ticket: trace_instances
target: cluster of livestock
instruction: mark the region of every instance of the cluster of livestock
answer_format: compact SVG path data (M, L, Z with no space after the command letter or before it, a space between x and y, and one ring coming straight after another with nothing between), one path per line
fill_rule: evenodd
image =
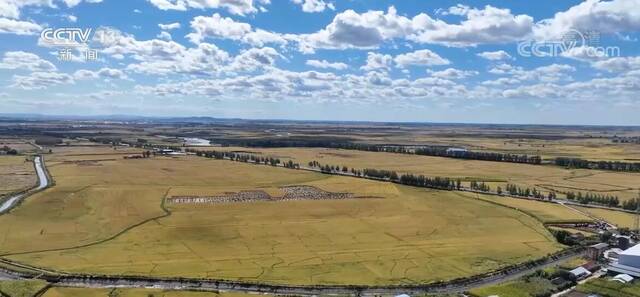
M173 196L167 200L170 203L185 204L203 204L226 203L251 202L256 201L280 201L303 200L315 200L344 199L355 198L352 193L340 192L330 192L322 190L316 187L303 185L297 185L293 186L280 187L284 194L282 196L276 197L270 195L264 191L260 190L254 190L226 193L222 195L208 196Z

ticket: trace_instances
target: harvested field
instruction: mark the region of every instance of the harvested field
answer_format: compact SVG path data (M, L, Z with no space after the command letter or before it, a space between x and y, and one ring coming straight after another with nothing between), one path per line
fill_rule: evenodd
M575 191L588 191L619 196L621 200L635 198L640 187L640 173L631 173L578 169L567 169L556 166L546 166L458 159L377 152L316 148L251 148L252 151L268 156L277 157L284 161L292 160L304 166L310 161L317 161L323 164L344 166L361 169L368 168L392 170L403 173L423 174L429 176L439 176L490 182L493 188L500 184L504 189L505 183L510 183L525 187L535 187L543 191L550 190L562 192ZM243 150L243 148L225 147L213 149L233 151Z
M546 255L561 248L542 224L526 214L454 192L421 189L367 180L187 156L178 158L161 157L136 160L96 161L102 166L81 166L66 162L68 157L76 161L77 151L74 156L54 155L50 170L57 182L56 186L33 196L13 212L0 218L0 253L13 260L44 267L72 272L218 278L288 284L388 284L428 282L471 275ZM288 191L308 193L311 188L333 193L352 193L357 197L381 197L385 199L308 199L271 202L203 204L196 207L189 204L166 204L166 212L160 207L163 199L174 196L213 196L228 192L263 191L273 196L286 196ZM111 159L105 151L99 159Z
M4 195L23 190L34 186L37 182L37 178L33 164L33 162L29 161L28 162L24 156L0 156L0 199Z

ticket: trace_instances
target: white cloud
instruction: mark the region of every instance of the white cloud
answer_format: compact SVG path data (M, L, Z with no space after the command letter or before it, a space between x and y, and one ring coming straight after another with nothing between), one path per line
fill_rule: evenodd
M111 79L127 79L127 76L122 70L110 68L103 68L97 71L85 70L86 69L77 70L73 75L74 79L79 80L83 80L100 78Z
M20 17L22 7L30 6L43 7L41 6L52 8L58 8L55 2L64 2L67 7L73 7L84 1L82 0L40 0L2 0L0 3L0 17L7 17L13 19L19 19ZM99 3L103 0L84 0L85 2L90 3Z
M78 19L76 16L72 15L67 15L66 17L68 21L73 23L77 22L77 18Z
M381 54L372 52L368 52L367 57L366 64L360 68L363 70L368 71L384 69L388 70L391 66L393 59L392 55Z
M456 7L450 10L467 18L458 24L450 24L438 19L434 19L425 13L421 13L411 18L399 15L393 6L389 7L387 12L379 11L369 11L362 13L358 13L352 10L347 10L336 15L331 23L321 30L311 34L304 34L297 36L301 52L312 53L316 48L335 49L358 48L368 49L377 48L381 43L398 38L406 39L414 42L442 44L449 46L463 47L491 43L506 43L521 40L531 35L534 23L533 18L527 15L513 15L509 9L501 9L489 5L482 9L463 7Z
M247 23L237 22L228 17L223 17L216 13L210 17L204 16L196 16L191 22L191 27L194 32L190 33L186 36L190 41L197 44L208 38L221 38L241 41L256 46L263 46L268 43L281 44L286 44L287 40L279 34L266 31L261 29L253 30L251 25Z
M43 29L40 25L28 21L24 21L14 20L6 18L0 18L0 33L5 33L21 35L35 35L40 33Z
M226 68L230 71L237 72L250 72L267 67L274 65L277 58L282 57L275 49L268 47L262 48L252 48L243 52L239 55L234 58L232 63Z
M564 64L554 64L538 67L531 70L526 70L521 67L515 67L508 64L500 64L489 70L489 73L504 75L511 75L512 78L522 81L536 81L545 82L568 81L574 80L569 73L574 72L576 69L572 66Z
M640 30L640 16L637 0L615 0L609 1L591 0L587 0L564 11L556 13L553 18L544 20L535 25L535 37L541 40L560 39L569 29L574 29L582 32L591 31L597 31L603 34L636 31Z
M591 64L595 68L612 72L623 72L635 70L640 70L640 56L633 57L616 57L598 61Z
M338 62L336 62L332 63L326 60L307 60L305 64L313 67L326 69L330 68L338 70L343 70L348 68L348 65L344 63Z
M170 30L179 29L181 26L181 24L177 22L173 22L175 23L162 24L158 24L159 28L163 30Z
M68 7L74 7L84 1L82 0L63 0L67 6ZM100 3L103 1L101 0L84 0L85 2L90 3Z
M127 65L127 70L135 72L157 75L187 74L192 75L211 75L219 72L229 59L228 53L220 49L216 45L205 43L200 43L197 48L183 49L177 52L169 58L161 59L157 59L150 57L145 57L141 63Z
M477 71L465 70L461 70L453 68L447 68L447 69L440 71L433 71L429 70L428 72L432 77L436 77L446 79L460 79L475 75L479 74L478 73Z
M328 3L323 0L291 0L296 4L301 5L303 11L308 13L321 12L328 8L328 9L335 10L335 8L332 3Z
M527 15L513 15L509 9L502 9L488 5L483 9L471 8L457 9L458 14L465 16L467 18L459 24L449 24L441 20L435 20L425 14L418 15L413 19L417 25L415 34L409 37L411 40L422 43L435 43L458 47L473 46L480 44L495 43L506 43L520 40L530 35L534 24L533 18Z
M3 57L2 61L0 63L0 69L10 69L21 70L25 69L31 71L55 71L56 67L50 62L41 58L36 54L20 51L16 51L12 52L6 52Z
M425 49L403 54L398 55L393 59L399 67L406 67L412 65L428 66L439 65L445 65L450 64L450 61L427 49Z
M69 75L64 73L50 72L34 72L26 76L20 75L13 75L11 88L12 87L30 90L33 89L45 89L52 86L63 84L70 84L74 83L73 77Z
M352 10L347 10L336 15L331 23L323 29L318 32L299 36L301 44L301 49L305 52L310 52L317 48L339 49L352 48L375 48L383 41L395 38L403 37L413 32L412 26L412 21L405 17L397 15L396 9L392 5L386 13L379 11L370 11L360 14Z
M503 50L499 50L497 51L490 51L479 53L476 55L478 56L488 60L496 61L499 60L505 60L513 58L508 54L508 53Z
M168 41L172 40L172 38L171 34L165 31L161 31L156 37L160 39L162 39Z
M243 15L256 13L258 10L254 5L254 0L148 0L151 4L162 10L175 10L184 11L188 9L211 9L224 8L229 12L236 15ZM258 0L259 3L264 4L270 3L270 0Z

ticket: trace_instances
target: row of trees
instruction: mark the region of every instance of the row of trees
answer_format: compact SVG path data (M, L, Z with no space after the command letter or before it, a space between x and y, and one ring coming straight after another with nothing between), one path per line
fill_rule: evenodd
M262 164L274 166L279 166L281 163L283 167L296 169L300 167L299 164L294 162L290 160L284 163L278 158L259 156L253 154L241 153L222 151L217 151L213 150L205 151L187 149L186 152L194 153L198 156L209 158L220 159L226 159L234 161L249 163Z
M613 195L606 195L597 193L593 193L589 192L583 194L582 192L567 192L566 195L567 199L576 201L583 204L589 204L594 203L607 206L614 207L619 207L620 202L618 197Z
M447 177L426 177L422 175L404 174L400 176L398 183L414 186L432 188L450 190L461 189L461 181L452 179Z
M617 171L640 172L640 163L636 163L615 161L594 161L576 158L559 157L554 160L555 165L567 167L572 168L593 169L606 170Z
M478 160L502 162L533 164L541 164L542 161L541 157L536 155L532 156L522 154L514 154L490 152L481 152L458 149L453 149L446 147L422 147L414 150L414 153L418 155L424 155L455 158Z
M630 199L623 202L622 204L622 208L628 210L638 210L640 206L640 198L633 198L635 199Z
M524 187L520 187L516 185L512 184L507 184L505 190L507 194L515 196L532 197L538 199L545 199L552 200L557 197L555 192L549 192L546 198L543 193L535 188ZM498 186L498 195L503 193L502 189Z
M473 190L485 192L490 192L491 190L490 186L487 185L483 182L471 181L470 186L471 189Z
M325 165L321 164L317 161L312 161L307 164L312 168L319 168L322 172L329 173L350 173L355 176L362 177L388 180L390 181L413 186L452 190L462 188L460 179L456 180L445 177L427 177L423 175L404 174L400 175L395 171L366 168L361 170L344 166L339 166Z

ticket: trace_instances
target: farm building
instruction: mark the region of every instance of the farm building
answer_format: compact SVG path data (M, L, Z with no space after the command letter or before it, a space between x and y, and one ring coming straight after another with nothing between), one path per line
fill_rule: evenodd
M612 262L608 267L608 271L617 273L626 274L635 277L640 277L640 244L632 247L619 253L617 262Z
M575 276L577 280L583 279L591 275L591 272L585 268L581 266L570 271L571 274Z
M633 277L629 275L625 274L619 274L612 278L612 281L617 281L623 283L629 283L633 281Z
M587 251L586 255L588 259L595 260L599 260L608 246L608 244L604 243L599 243L597 244L591 245L587 250Z

